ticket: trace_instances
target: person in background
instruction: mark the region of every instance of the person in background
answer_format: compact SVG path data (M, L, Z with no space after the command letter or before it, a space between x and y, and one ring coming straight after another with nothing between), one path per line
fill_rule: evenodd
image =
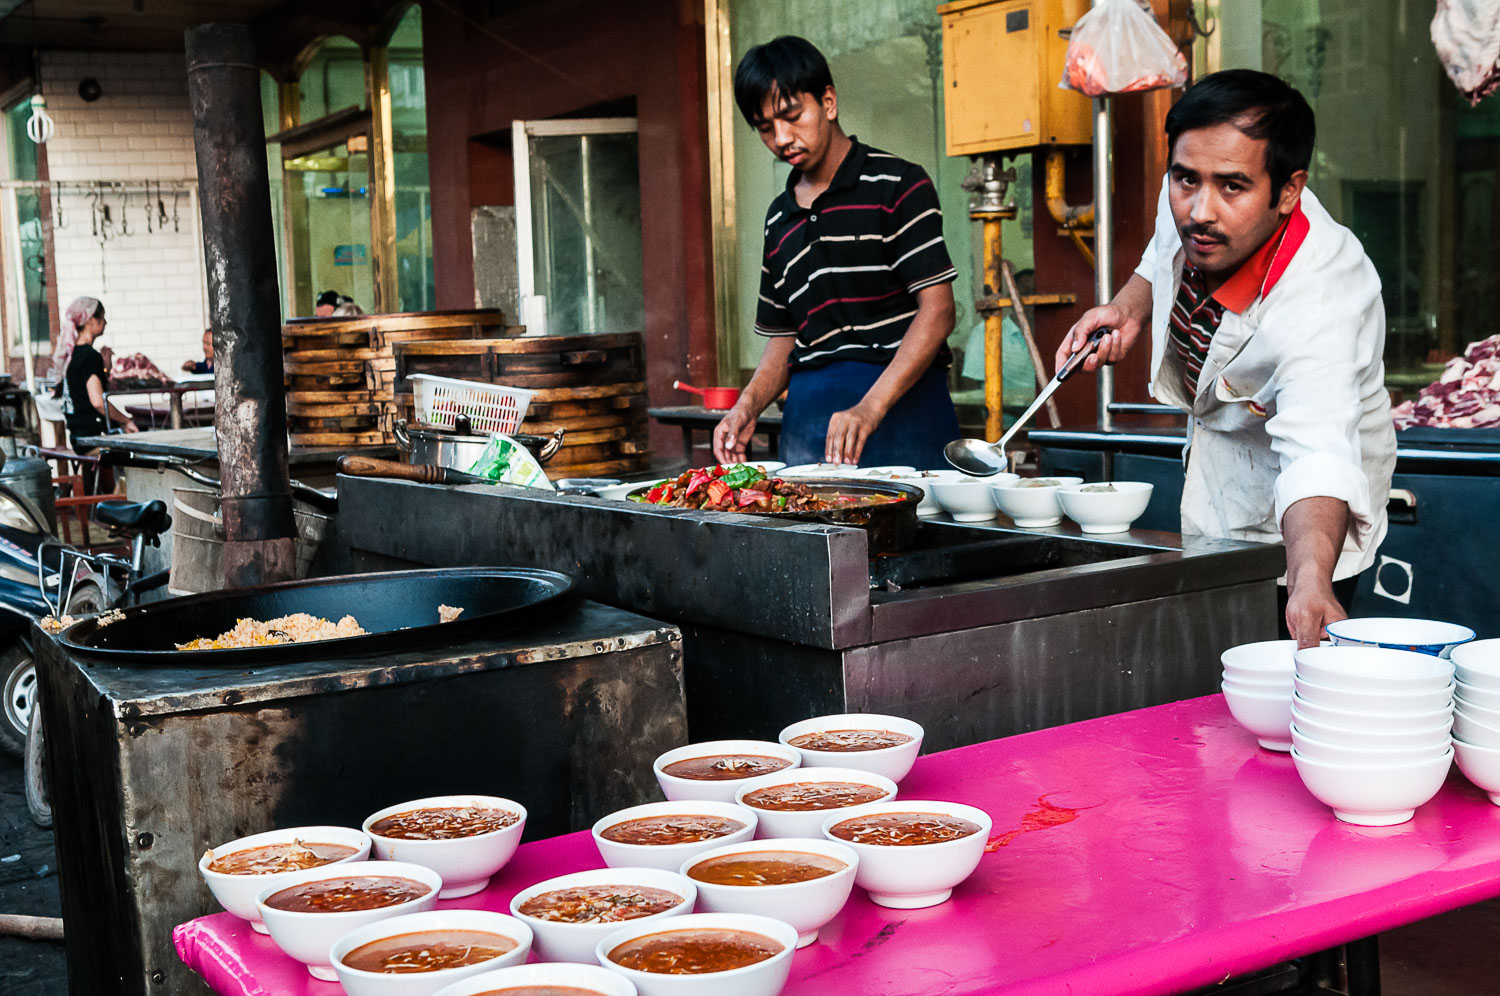
M180 368L185 372L196 374L208 374L214 372L214 351L212 330L208 329L203 332L202 339L202 349L204 356L203 361L185 360Z
M343 298L341 303L331 313L333 317L346 317L361 316L365 314L364 310L351 299Z
M60 383L63 387L62 397L67 429L75 451L81 454L90 452L92 447L79 447L76 439L104 434L112 423L122 425L127 433L137 432L138 428L132 420L116 411L105 402L105 388L109 374L105 359L93 344L106 331L105 307L97 299L82 297L71 303L64 314L75 329L75 343L66 362L66 368Z
M330 317L335 315L340 307L349 306L356 306L352 298L333 290L326 290L318 295L315 301L315 317ZM353 314L363 314L362 310Z

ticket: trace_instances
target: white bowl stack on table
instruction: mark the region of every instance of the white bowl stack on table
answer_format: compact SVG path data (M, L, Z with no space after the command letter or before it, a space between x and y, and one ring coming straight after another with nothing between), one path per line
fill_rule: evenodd
M1452 734L1457 765L1466 778L1488 794L1493 803L1500 806L1500 639L1487 639L1464 644L1453 649L1451 658L1456 670L1454 723Z
M1230 648L1221 655L1223 670L1221 687L1231 714L1244 727L1255 736L1261 747L1277 751L1290 751L1292 747L1290 731L1296 644L1295 639L1253 643Z
M1455 755L1449 733L1453 723L1453 664L1434 655L1375 647L1330 646L1297 650L1291 714L1292 759L1305 786L1342 821L1364 826L1388 826L1405 822L1440 790Z

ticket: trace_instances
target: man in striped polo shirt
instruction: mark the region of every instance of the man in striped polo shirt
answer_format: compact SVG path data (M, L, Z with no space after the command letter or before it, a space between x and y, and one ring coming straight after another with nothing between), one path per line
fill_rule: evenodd
M1383 367L1385 316L1379 277L1355 235L1332 218L1306 185L1315 135L1314 114L1300 93L1275 76L1245 69L1210 74L1191 87L1165 118L1170 157L1154 234L1135 273L1112 302L1085 312L1057 352L1060 364L1097 328L1112 328L1084 369L1120 359L1149 327L1153 395L1188 412L1189 437L1182 504L1183 533L1286 544L1283 630L1305 647L1316 645L1328 623L1343 619L1359 575L1371 566L1386 529L1386 503L1395 460L1395 439Z
M774 200L767 214L756 331L769 339L751 383L714 431L715 457L723 463L742 459L758 415L785 390L780 457L790 463L943 466L942 447L960 434L946 380L952 357L945 342L954 327L953 266L943 239L941 213L931 179L921 167L870 147L845 134L838 121L838 100L826 59L805 39L784 36L749 50L735 71L735 97L741 112L776 157L792 167L785 191Z

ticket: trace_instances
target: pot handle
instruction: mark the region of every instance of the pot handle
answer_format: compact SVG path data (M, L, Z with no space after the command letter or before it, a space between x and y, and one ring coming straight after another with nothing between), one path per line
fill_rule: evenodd
M393 433L398 443L398 447L404 451L410 452L411 448L411 442L410 437L407 431L407 422L404 418L395 420L393 424Z
M551 438L541 449L537 455L538 462L544 464L557 453L561 447L566 430L563 428L559 428L554 431Z
M342 456L337 461L338 472L349 476L389 478L434 484L445 483L443 468L422 464L414 465L351 454Z

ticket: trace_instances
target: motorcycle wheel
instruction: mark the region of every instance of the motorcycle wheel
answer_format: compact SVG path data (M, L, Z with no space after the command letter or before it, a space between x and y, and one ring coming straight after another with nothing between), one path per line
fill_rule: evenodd
M37 673L31 652L21 640L0 655L0 695L4 695L0 707L0 750L18 756L22 755L32 712L35 707L37 695Z
M24 791L29 815L35 824L42 828L51 828L53 821L52 811L45 773L46 745L41 726L41 708L39 704L31 711L31 726L25 743L24 762Z

